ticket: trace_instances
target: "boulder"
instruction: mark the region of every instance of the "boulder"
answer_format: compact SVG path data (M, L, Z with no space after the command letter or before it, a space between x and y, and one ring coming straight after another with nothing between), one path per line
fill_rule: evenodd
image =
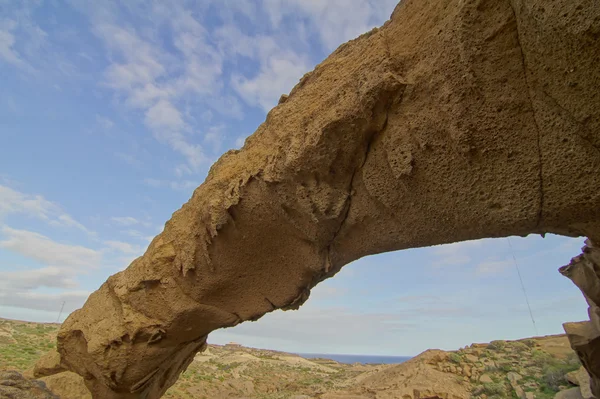
M48 376L66 371L67 369L61 365L61 359L60 355L57 351L53 350L43 355L36 363L33 370L33 375L37 378L41 377Z
M479 358L477 356L470 354L468 354L464 356L465 360L471 363L475 363L479 361Z
M554 399L582 399L582 397L579 388L575 387L576 388L571 388L566 390L560 391L554 396Z
M42 381L28 379L24 377L19 373L15 371L0 371L0 398L13 399L61 399L50 391Z
M591 380L589 375L587 371L584 367L582 367L575 371L571 372L566 375L566 379L573 384L579 386L581 394L584 399L591 399L595 398L591 390Z
M40 380L44 382L48 388L62 399L91 399L92 397L84 382L82 377L72 372L62 372L64 373L59 373L40 378Z

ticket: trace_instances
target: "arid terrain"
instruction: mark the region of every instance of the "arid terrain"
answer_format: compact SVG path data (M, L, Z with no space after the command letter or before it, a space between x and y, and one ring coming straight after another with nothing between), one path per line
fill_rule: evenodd
M343 364L327 359L305 359L297 355L269 350L248 348L237 345L210 345L204 353L198 355L179 380L166 394L166 398L212 398L301 399L415 399L419 398L470 399L514 398L531 399L592 397L587 386L588 375L580 370L580 365L565 336L549 336L515 341L494 341L488 344L474 344L456 351L429 350L404 363L396 365L379 365ZM40 385L31 384L31 381L15 382L16 375L6 371L17 371L29 379L33 379L33 366L39 358L55 347L55 336L59 325L25 322L0 319L0 398L24 397L39 398L52 398L31 392L26 396L9 396L26 383L38 389ZM90 398L79 375L67 372L40 379L57 396L64 399Z

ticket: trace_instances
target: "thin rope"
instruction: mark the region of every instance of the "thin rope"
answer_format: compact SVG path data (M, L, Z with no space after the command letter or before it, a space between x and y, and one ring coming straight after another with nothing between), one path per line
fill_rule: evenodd
M532 311L528 297L524 284L520 270L515 255L509 236L507 239L511 252L514 263L515 266L517 271L521 286L525 299L529 312L536 336L539 336L538 332L534 317Z
M61 316L65 305L65 301L63 301L62 305L59 312L56 322L57 323L59 323L60 319Z

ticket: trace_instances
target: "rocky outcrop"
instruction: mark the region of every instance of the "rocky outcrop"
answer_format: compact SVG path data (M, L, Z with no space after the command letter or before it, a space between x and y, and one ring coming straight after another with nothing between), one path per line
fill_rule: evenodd
M229 151L212 167L206 180L152 242L145 254L123 271L111 277L63 325L58 337L61 365L83 376L94 398L159 398L205 345L207 335L213 330L256 319L275 309L295 309L307 299L311 288L353 260L373 253L487 237L551 232L570 235L585 235L600 243L600 80L599 55L600 9L593 0L559 0L548 4L531 0L403 0L385 25L343 45L305 77L272 111L240 151Z
M581 395L584 399L591 399L595 398L591 391L590 377L588 372L583 366L580 369L567 374L566 377L567 381L574 385L579 386Z
M569 338L572 347L578 355L591 380L591 393L582 387L582 393L586 399L592 394L600 398L600 278L600 249L588 240L580 256L573 258L569 265L562 267L559 271L574 282L582 291L589 306L588 311L590 321L564 324L564 328ZM578 380L584 378L578 376Z
M84 382L82 377L72 372L60 372L62 373L40 378L40 381L44 382L49 390L62 399L91 399L92 397Z
M404 363L360 375L352 386L344 390L328 393L322 396L322 399L362 398L392 398L415 399L430 398L467 399L471 398L471 386L462 378L453 373L439 370L436 365L447 360L448 353L440 350L429 350Z
M55 351L49 351L37 361L34 367L33 374L35 378L38 378L52 375L66 371L64 367L60 366L61 358L59 353Z
M49 390L43 382L36 380L31 380L24 377L19 373L15 371L0 371L0 399L59 399L59 397L55 395Z

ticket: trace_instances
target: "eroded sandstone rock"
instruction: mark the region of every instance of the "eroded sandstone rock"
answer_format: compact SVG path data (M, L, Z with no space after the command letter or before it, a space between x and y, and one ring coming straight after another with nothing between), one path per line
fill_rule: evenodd
M125 270L113 276L65 321L57 339L62 365L83 376L94 398L159 398L203 347L210 331L258 318L274 309L295 309L308 298L311 288L353 260L373 253L480 238L550 232L587 236L600 243L600 138L599 55L600 9L593 0L557 0L548 5L534 0L403 0L385 25L345 44L303 78L238 151L229 151L212 167L207 178L149 246L148 250Z
M591 321L575 323L565 323L564 328L573 349L579 356L591 382L591 392L585 384L581 384L581 393L586 399L591 396L600 397L600 325L599 318L600 310L599 306L600 302L600 250L588 239L581 255L572 259L570 263L558 270L564 275L572 280L581 290L589 305L588 312ZM585 381L585 377L578 374L578 381Z

